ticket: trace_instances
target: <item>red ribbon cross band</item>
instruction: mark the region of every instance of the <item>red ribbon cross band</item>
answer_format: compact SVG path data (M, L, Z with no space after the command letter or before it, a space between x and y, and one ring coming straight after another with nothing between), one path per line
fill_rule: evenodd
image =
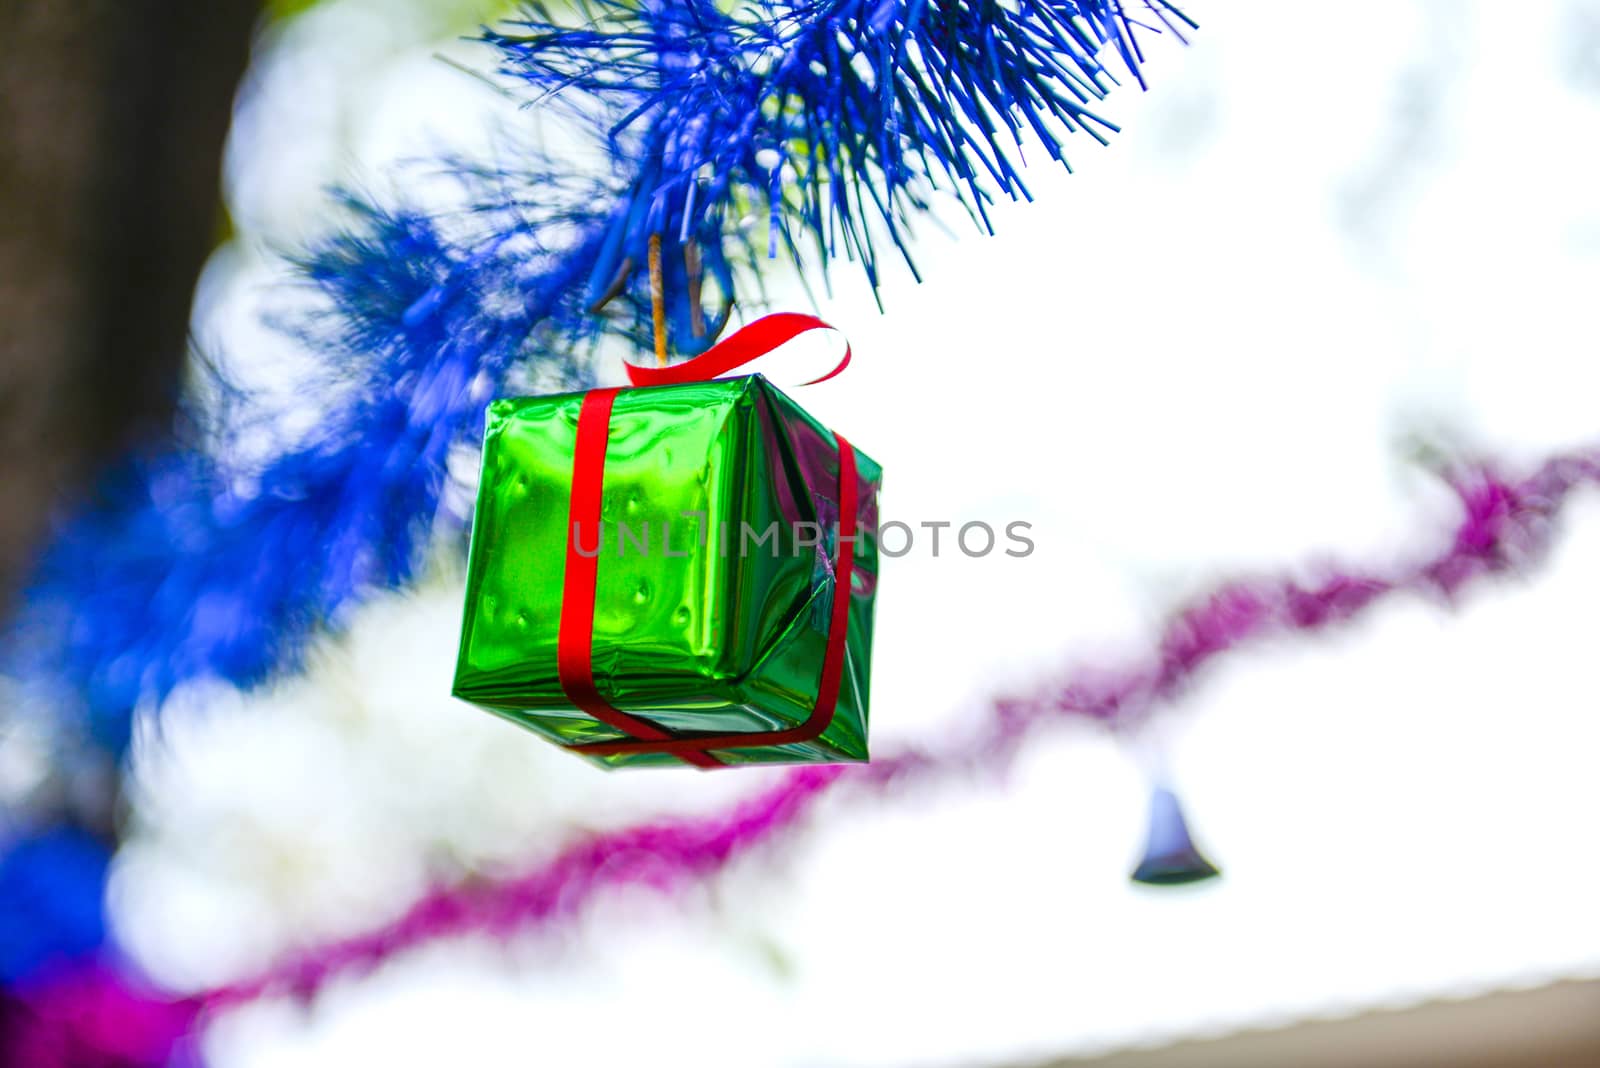
M599 536L604 466L613 403L619 388L590 390L583 398L577 426L557 658L558 676L563 690L574 705L632 739L583 743L569 747L591 755L668 753L699 767L724 766L712 750L791 744L813 740L826 730L834 717L844 664L858 507L858 477L854 449L835 431L839 455L839 524L834 594L816 704L807 719L798 726L774 731L680 736L612 706L599 692L593 674L592 647L599 554L580 553L580 530ZM638 386L706 381L751 362L807 330L834 328L812 315L778 312L754 321L689 362L665 368L626 367L631 384ZM843 358L831 371L811 382L823 381L841 372L851 359L848 344Z

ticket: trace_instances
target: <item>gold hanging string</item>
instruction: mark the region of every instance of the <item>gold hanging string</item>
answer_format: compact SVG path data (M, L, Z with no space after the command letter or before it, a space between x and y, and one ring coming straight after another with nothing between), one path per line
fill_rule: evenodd
M652 233L649 238L648 249L648 265L655 353L658 366L667 366L667 340L666 317L660 233Z
M651 234L648 241L648 268L655 353L658 366L666 366L668 345L661 240L660 234ZM703 293L703 261L698 242L691 239L685 243L683 253L687 280L691 331L697 339L705 339L709 331L701 301ZM625 290L634 269L634 259L626 256L620 263L607 289L587 310L592 314L600 314L609 303ZM717 333L727 324L724 316Z

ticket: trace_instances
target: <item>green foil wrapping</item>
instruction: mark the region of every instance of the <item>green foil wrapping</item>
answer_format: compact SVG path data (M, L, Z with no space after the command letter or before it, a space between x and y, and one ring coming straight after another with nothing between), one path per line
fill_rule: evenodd
M599 552L592 648L595 683L610 705L681 737L783 730L805 722L815 706L834 596L850 596L845 661L835 715L823 734L809 742L714 750L726 764L862 762L866 760L872 616L879 561L877 500L882 468L858 450L859 502L851 590L837 590L834 573L838 519L838 449L833 435L760 375L623 391L615 398L605 456L599 543L578 549ZM489 408L469 560L462 637L452 693L562 745L628 738L572 705L562 689L557 664L576 431L583 394L497 400ZM606 766L679 765L671 754L635 753L589 757Z

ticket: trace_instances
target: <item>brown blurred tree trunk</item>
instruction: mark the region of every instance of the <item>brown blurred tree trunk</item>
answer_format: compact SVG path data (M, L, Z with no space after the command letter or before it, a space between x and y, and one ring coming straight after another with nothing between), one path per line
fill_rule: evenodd
M4 613L49 518L115 450L168 426L182 376L193 284L218 235L221 155L235 89L245 67L260 0L0 0L0 487L0 616Z

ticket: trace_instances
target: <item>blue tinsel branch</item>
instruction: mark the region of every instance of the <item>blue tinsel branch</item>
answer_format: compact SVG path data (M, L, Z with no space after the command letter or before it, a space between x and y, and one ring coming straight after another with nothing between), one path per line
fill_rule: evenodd
M1117 81L1101 56L1112 52L1136 79L1142 57L1134 31L1194 25L1165 0L1142 0L1148 24L1137 23L1119 0L773 0L731 7L712 0L593 0L581 25L562 25L539 9L505 30L484 35L503 53L502 71L536 89L536 99L582 97L587 112L603 116L606 137L631 166L632 182L611 216L605 244L589 275L590 292L596 296L641 264L649 235L717 242L756 204L767 205L768 255L812 249L823 263L838 255L860 262L874 287L881 277L874 230L880 230L910 265L906 224L936 188L951 191L985 229L991 196L1029 197L1019 169L1020 147L1031 138L1063 164L1062 137L1080 130L1099 140L1117 127L1091 110Z
M338 623L341 611L369 589L397 586L411 577L443 488L448 450L478 427L484 407L515 360L534 358L537 340L554 333L560 346L543 357L562 363L575 383L581 370L565 356L599 328L583 307L581 266L596 253L602 230L586 207L540 212L534 222L504 210L475 219L477 232L452 240L439 220L414 213L385 213L352 201L361 221L305 258L304 274L326 299L323 312L301 328L329 365L351 381L349 401L328 414L314 436L242 479L223 460L189 448L131 462L106 479L98 501L59 533L26 600L23 675L64 677L80 693L96 737L115 751L126 745L131 712L141 700L160 700L184 681L212 677L247 686L295 663L314 627ZM562 251L538 247L537 227L557 221L577 237Z

